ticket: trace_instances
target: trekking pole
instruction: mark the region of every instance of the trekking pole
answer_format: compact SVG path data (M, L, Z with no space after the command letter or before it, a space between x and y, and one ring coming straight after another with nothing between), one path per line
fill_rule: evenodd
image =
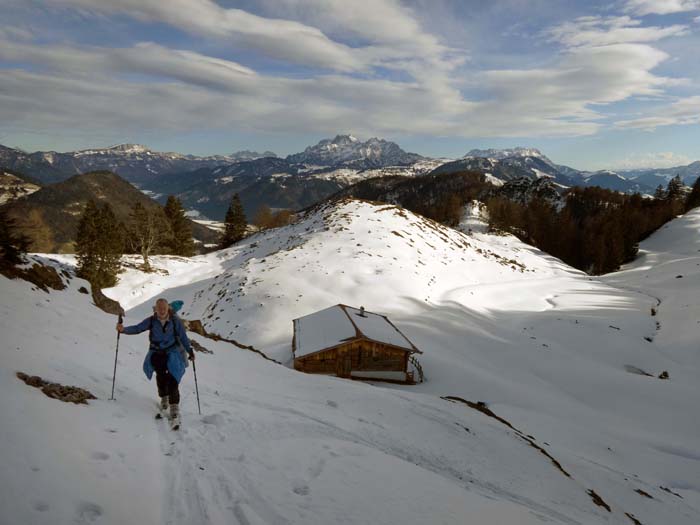
M196 368L196 364L195 360L192 360L193 369L195 382L197 400L198 408L199 415L201 415L201 410L199 397L197 379Z
M110 400L114 400L114 392L116 373L117 362L119 343L120 336L121 332L118 332L117 338L117 342L115 356L114 367L112 387L112 392ZM123 319L121 314L119 314L118 324L122 324L123 323Z

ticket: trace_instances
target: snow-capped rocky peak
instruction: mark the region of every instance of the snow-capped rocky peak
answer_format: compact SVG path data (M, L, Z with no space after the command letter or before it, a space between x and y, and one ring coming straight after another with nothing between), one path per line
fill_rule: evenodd
M471 149L464 157L472 157L491 158L499 160L516 157L534 157L542 159L549 163L552 163L542 152L535 148L515 147L516 148L498 149Z
M98 148L81 150L73 153L68 153L68 155L72 155L76 157L102 156L117 157L144 154L152 155L152 151L146 146L135 144L124 143L105 148Z
M133 153L145 153L151 150L147 147L142 145L125 143L126 144L120 144L107 148L110 152Z
M337 135L332 139L325 139L321 141L315 146L308 147L305 151L316 148L323 150L329 151L340 150L338 149L348 148L352 150L353 145L360 141L352 135Z
M255 160L260 158L277 157L275 153L271 151L267 151L261 152L246 150L242 150L234 153L229 156L232 160L237 161L244 161Z
M419 155L405 152L396 143L377 138L371 138L364 143L352 135L338 135L332 139L325 139L313 146L307 147L304 152L288 156L287 161L294 163L301 163L325 166L350 165L361 168L368 168L410 164L424 158Z
M588 180L592 177L606 177L615 178L623 180L628 180L618 173L614 171L608 170L601 170L584 175L584 179Z

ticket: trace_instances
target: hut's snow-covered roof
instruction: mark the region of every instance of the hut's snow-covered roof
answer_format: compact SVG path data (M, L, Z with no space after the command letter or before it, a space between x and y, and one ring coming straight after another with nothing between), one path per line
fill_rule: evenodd
M385 316L365 311L361 316L361 309L339 304L294 320L295 353L296 357L303 357L330 348L337 346L352 339L363 338L401 348L407 351L421 353Z

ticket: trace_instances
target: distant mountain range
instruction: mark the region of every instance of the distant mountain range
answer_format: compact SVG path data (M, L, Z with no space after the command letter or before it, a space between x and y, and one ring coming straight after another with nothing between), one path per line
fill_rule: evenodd
M152 192L161 201L167 193L176 193L188 209L194 210L211 219L223 220L228 206L235 192L240 195L247 216L250 221L261 206L266 205L274 209L300 209L313 204L360 180L394 174L414 176L427 173L443 162L425 158L419 155L406 152L394 143L374 138L363 142L350 135L339 135L334 138L324 140L300 153L283 158L267 156L220 166L202 168L193 172L170 173L155 177L141 184L142 189Z
M626 193L652 194L659 184L666 186L674 176L680 175L686 185L692 185L700 175L700 161L686 166L664 169L650 169L619 172L604 170L592 172L579 170L563 165L556 164L535 148L513 148L500 150L471 150L463 158L443 164L435 172L444 173L462 171L475 171L486 174L502 181L509 181L525 177L532 178L548 177L558 184L567 187L577 186L582 187L596 186Z
M203 167L220 165L235 162L235 159L224 156L198 157L176 153L154 152L144 146L133 144L123 144L107 148L84 150L74 152L60 153L54 151L29 153L6 147L0 145L0 166L16 170L29 175L45 184L59 182L76 174L104 170L109 170L132 182L138 182L162 173L193 170Z
M625 170L618 172L627 179L633 180L651 187L657 187L659 184L666 185L668 181L679 174L685 185L691 186L700 175L700 161L696 161L688 165L669 168L661 168L634 170Z
M362 170L381 167L410 165L423 159L420 155L405 152L395 143L375 138L363 142L350 135L339 135L332 139L326 139L300 153L290 155L285 159L278 158L275 153L268 151L262 153L245 150L231 154L200 157L171 152L157 152L139 144L121 144L107 148L82 150L73 152L59 153L54 151L29 153L0 145L0 167L12 169L28 174L43 183L49 184L63 180L75 174L108 169L131 182L142 183L164 174L189 172L204 168L214 168L219 166L264 159L276 159L291 165L306 165L319 168L340 166ZM288 173L295 173L300 170L293 170Z
M659 184L665 185L678 173L688 186L700 176L700 161L676 168L637 170L618 172L606 170L590 172L556 164L535 148L523 148L472 150L460 159L432 159L404 151L395 143L377 138L362 141L351 135L338 135L334 138L325 139L299 153L282 158L271 152L240 151L231 155L202 157L153 151L142 145L124 144L107 148L64 153L50 152L28 153L0 145L0 166L26 174L43 184L52 184L76 174L97 170L111 170L163 203L168 194L178 195L189 210L211 219L222 220L233 193L240 193L249 220L263 204L275 208L301 209L359 181L388 175L411 176L465 172L478 172L497 184L525 177L531 179L548 178L561 187L596 186L628 193L637 192L651 194Z

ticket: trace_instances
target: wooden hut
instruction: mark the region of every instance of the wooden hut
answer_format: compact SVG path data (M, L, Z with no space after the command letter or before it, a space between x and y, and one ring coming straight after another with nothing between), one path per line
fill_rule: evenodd
M407 383L421 382L423 378L422 370L414 354L422 354L412 342L393 325L386 316L339 304L294 320L294 336L293 341L294 369L309 373L325 374L354 379L366 379Z

